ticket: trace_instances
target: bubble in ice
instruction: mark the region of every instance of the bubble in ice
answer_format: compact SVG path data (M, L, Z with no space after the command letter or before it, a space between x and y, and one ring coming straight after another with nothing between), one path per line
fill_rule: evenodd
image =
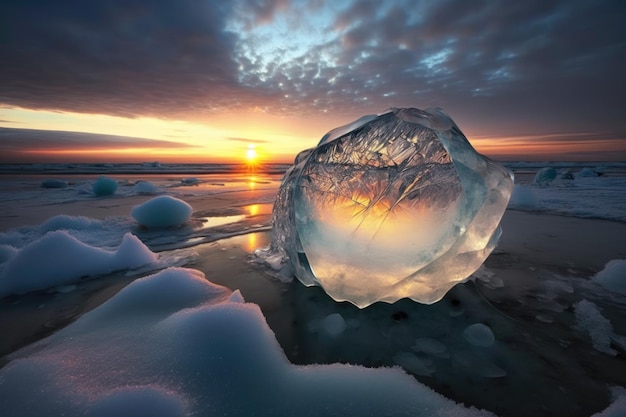
M307 286L319 285L336 301L348 301L362 308L378 301L393 302L406 297L428 305L439 300L457 283L464 281L475 271L494 248L501 233L499 223L513 189L512 173L497 163L477 153L457 126L443 110L436 108L426 109L405 108L389 110L379 115L366 116L348 125L333 130L324 136L316 147L301 152L283 179L273 211L273 238L269 254L280 253L300 281Z
M488 347L494 344L495 340L494 335L492 331L487 325L480 323L476 323L466 327L464 331L464 336L472 345L477 346L484 347Z
M332 336L336 336L342 333L346 328L346 323L344 319L341 315L337 313L333 313L325 317L323 321L322 320L322 325L325 331Z
M447 349L446 345L435 339L424 337L416 339L415 344L412 348L417 351L421 351L427 354L438 355L446 354Z

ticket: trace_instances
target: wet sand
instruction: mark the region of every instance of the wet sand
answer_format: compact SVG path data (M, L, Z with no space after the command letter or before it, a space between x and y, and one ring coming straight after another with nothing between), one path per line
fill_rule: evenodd
M565 274L572 273L588 277L598 272L611 259L626 259L626 224L598 219L586 219L520 211L508 210L502 220L503 234L495 251L485 262L486 267L514 277L527 277L529 271L545 268ZM78 290L65 294L55 293L51 295L45 292L18 297L13 296L0 300L0 334L5 335L0 345L0 355L6 355L17 348L47 335L105 301L135 278L128 278L121 274L112 275L79 284ZM284 306L280 292L289 291L289 285L279 282L248 261L255 250L267 246L271 238L269 232L247 234L193 247L200 255L198 261L188 266L203 271L209 280L233 289L240 289L246 300L259 304L270 321L278 323L279 312ZM33 220L41 222L57 214L81 215L96 218L103 218L109 216L128 216L132 207L150 198L145 196L96 199L49 206L42 212L41 208L25 209L23 221ZM194 217L229 214L232 208L252 202L272 200L276 190L260 189L220 194L213 196L188 196L187 200L194 208ZM16 224L5 216L0 223L0 231L6 231ZM285 334L284 341L292 337Z

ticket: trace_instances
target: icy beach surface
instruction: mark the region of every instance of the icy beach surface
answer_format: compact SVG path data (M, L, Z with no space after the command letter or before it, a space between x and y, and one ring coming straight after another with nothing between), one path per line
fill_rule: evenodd
M240 294L210 283L197 271L185 269L170 269L135 281L103 305L47 339L12 355L12 362L0 371L0 391L4 416L85 415L91 416L148 414L154 416L228 415L233 416L306 416L383 415L406 416L487 416L493 414L458 405L418 383L399 369L368 369L360 366L342 365L293 366L287 360L257 305L245 303ZM114 339L114 344L101 342Z
M268 242L271 207L281 175L211 176L196 172L156 175L113 175L120 186L112 196L95 196L90 187L97 176L58 176L69 185L63 188L41 188L42 175L0 176L0 218L5 224L0 232L0 270L5 270L27 248L45 244L48 236L64 236L54 249L78 255L54 266L40 267L37 278L51 287L0 299L0 323L6 338L30 323L34 314L55 313L42 321L51 336L2 358L0 365L0 396L6 416L73 414L98 416L130 414L138 410L154 415L196 415L201 414L258 415L370 415L488 415L485 409L504 417L533 415L604 416L625 415L626 401L623 385L626 326L623 316L626 300L620 291L624 224L535 214L578 207L586 211L563 210L562 214L610 218L626 207L613 204L624 196L622 168L608 166L602 176L578 177L581 166L554 166L560 174L547 186L532 185L539 167L513 166L519 184L531 192L529 208L505 213L505 230L518 230L513 237L505 233L500 245L468 282L457 286L438 303L423 306L405 299L393 304L377 303L364 309L331 300L318 288L275 280L276 271L258 263L251 253ZM195 210L185 225L161 229L144 229L131 215L132 207L148 201L161 193L187 202ZM76 301L97 282L116 284L133 282L89 314L81 314ZM74 259L103 255L103 270L82 272L59 286L45 274L70 271ZM130 247L151 261L143 266L118 263L115 257L124 239L130 239ZM570 186L559 177L566 168L574 173ZM16 273L35 267L26 262L11 269ZM591 234L575 234L589 222ZM593 264L587 264L588 254L595 254ZM165 268L182 265L193 269Z
M293 167L286 173L274 207L272 251L283 255L299 280L306 285L319 285L336 301L347 301L364 308L377 301L394 302L404 297L426 304L437 302L457 283L463 281L479 267L495 246L500 233L498 225L509 199L513 186L512 174L497 163L477 153L444 110L434 108L425 110L408 108L390 110L377 116L366 116L349 125L335 129L324 136L316 148L305 150L297 156Z
M612 220L626 223L626 163L613 162L597 163L503 163L515 173L515 187L509 204L509 208L521 210L555 214L585 218L592 218ZM557 175L547 181L544 173L548 170L555 171ZM540 176L540 184L535 180Z

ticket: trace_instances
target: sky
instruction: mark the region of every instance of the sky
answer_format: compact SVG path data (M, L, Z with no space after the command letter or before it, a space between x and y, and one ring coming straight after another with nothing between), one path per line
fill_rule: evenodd
M500 160L626 160L626 25L626 2L619 0L530 0L526 1L490 0L309 0L55 0L6 0L0 3L0 162L236 162L244 159L248 148L254 148L262 162L290 162L298 151L314 146L326 132L368 114L378 114L391 107L444 108L479 152Z

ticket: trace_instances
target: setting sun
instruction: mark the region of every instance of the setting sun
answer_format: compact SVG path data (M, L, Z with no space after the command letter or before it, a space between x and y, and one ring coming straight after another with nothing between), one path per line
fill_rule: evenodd
M247 158L249 162L250 162L254 161L257 157L257 153L253 145L250 145L247 150L246 153Z

